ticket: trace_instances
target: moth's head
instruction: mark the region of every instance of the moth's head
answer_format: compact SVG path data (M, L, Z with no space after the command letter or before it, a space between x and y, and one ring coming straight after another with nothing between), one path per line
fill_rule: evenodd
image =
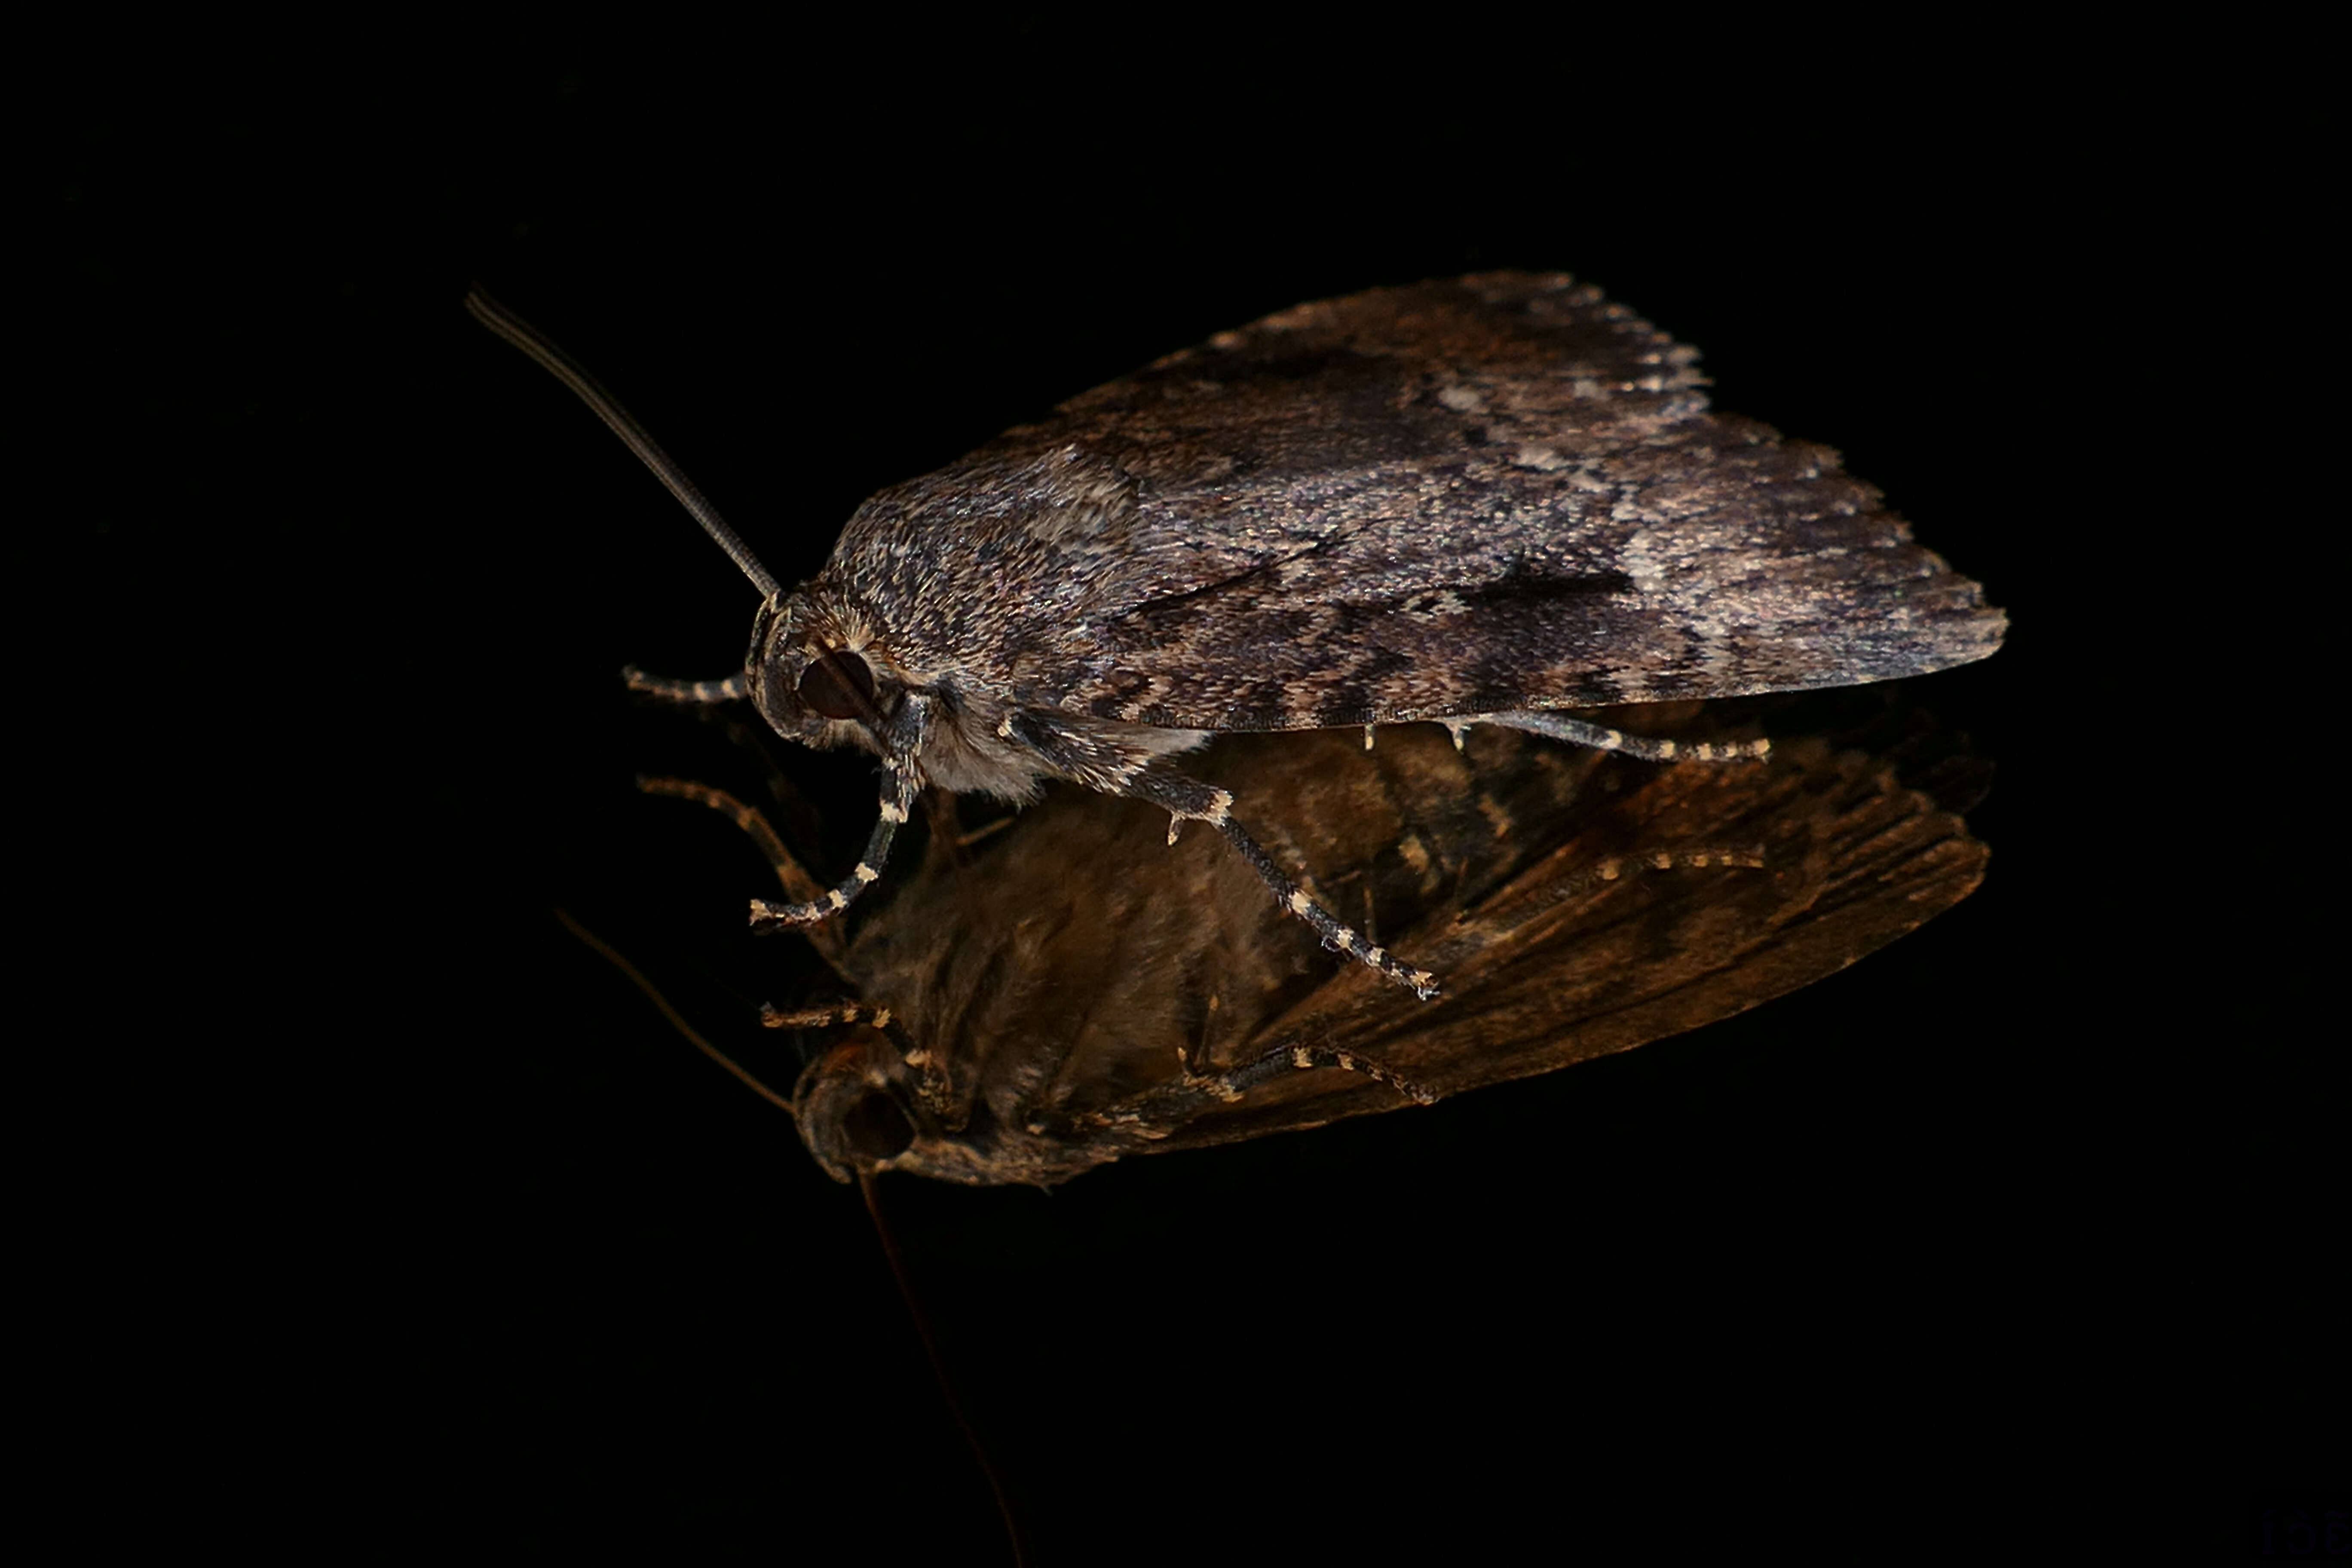
M877 736L903 703L906 687L896 668L875 646L870 628L861 618L804 589L771 595L756 616L746 663L755 704L779 734L818 747L850 745L877 750Z
M920 1137L919 1113L913 1105L902 1062L879 1030L866 1029L813 1061L795 1089L793 1117L812 1154L836 1181L878 1173L908 1150Z
M985 1095L964 1101L957 1126L945 1126L933 1108L941 1084L918 1085L914 1059L881 1028L861 1027L853 1037L837 1044L808 1064L793 1091L793 1116L804 1143L822 1168L840 1182L893 1170L960 1184L1049 1185L1115 1158L1133 1146L1113 1139L1081 1139L1001 1122ZM931 1060L923 1070L937 1073L940 1063ZM928 1050L948 1049L935 1039Z

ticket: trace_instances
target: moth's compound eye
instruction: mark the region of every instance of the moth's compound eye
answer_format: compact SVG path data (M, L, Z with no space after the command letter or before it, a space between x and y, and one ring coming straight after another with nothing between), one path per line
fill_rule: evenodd
M894 1100L881 1092L870 1092L861 1097L844 1116L841 1124L845 1143L851 1153L861 1160L877 1163L896 1157L915 1141L915 1128Z
M870 667L856 654L843 650L827 650L804 668L796 689L802 702L830 720L852 720L874 711L875 683Z

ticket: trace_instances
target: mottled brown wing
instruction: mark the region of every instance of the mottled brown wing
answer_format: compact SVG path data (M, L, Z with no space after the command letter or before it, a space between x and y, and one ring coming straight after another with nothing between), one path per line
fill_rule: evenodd
M1311 728L1497 710L1658 700L1848 685L1920 673L1983 657L2000 644L2004 621L1826 450L1706 408L1689 350L1567 277L1502 273L1381 290L1290 309L1088 393L944 470L875 497L850 523L829 571L884 604L924 604L929 613L899 627L908 668L1005 669L1019 702L1155 725L1214 730Z
M1545 1072L1696 1028L1821 979L1901 936L1968 895L1980 882L1988 853L1958 816L1902 778L1903 760L1809 740L1777 744L1772 763L1758 769L1668 767L1583 821L1574 837L1454 912L1442 911L1395 940L1447 978L1448 994L1418 1011L1395 1005L1373 974L1343 973L1266 1027L1251 1047L1264 1056L1347 1050L1440 1096ZM1181 1146L1229 1142L1395 1107L1397 1091L1358 1074L1321 1068L1265 1078L1242 1101L1206 1107L1170 1140ZM1644 869L1649 857L1705 847L1761 850L1759 868ZM1595 875L1598 863L1622 859L1614 876Z
M1318 945L1212 834L1164 847L1164 816L1135 804L1066 792L1023 817L982 860L958 872L930 866L857 935L847 963L868 1003L893 1010L892 1038L868 1033L820 1060L799 1088L801 1127L814 1153L835 1170L899 1168L966 1183L1051 1182L1131 1152L1232 1141L1408 1104L1396 1084L1438 1095L1541 1071L1700 1026L1827 974L1962 898L1980 876L1984 847L1920 788L1936 748L1782 738L1769 763L1657 766L1480 729L1459 753L1433 725L1385 733L1372 754L1347 735L1227 738L1205 757L1209 776L1280 811L1265 838L1328 905L1444 978L1444 996L1424 1004ZM1687 864L1725 850L1763 853L1761 867ZM1640 868L1663 853L1676 869Z

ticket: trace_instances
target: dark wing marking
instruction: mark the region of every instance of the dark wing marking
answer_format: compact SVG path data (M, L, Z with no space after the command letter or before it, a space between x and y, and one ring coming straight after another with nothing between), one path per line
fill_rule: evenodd
M1088 393L945 470L876 496L851 522L829 572L877 604L924 605L896 630L908 668L1005 670L1013 700L1134 722L1192 729L1298 729L1507 710L1670 700L1851 684L1916 674L1983 657L1998 646L2005 623L1827 452L1748 420L1707 413L1690 351L1566 277L1496 274L1377 291L1293 308Z

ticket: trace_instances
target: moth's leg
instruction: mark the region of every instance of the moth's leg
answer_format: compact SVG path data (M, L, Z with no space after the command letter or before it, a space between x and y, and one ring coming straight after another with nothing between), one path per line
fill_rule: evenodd
M1426 971L1408 968L1381 947L1365 939L1311 898L1231 816L1232 794L1203 784L1159 763L1140 769L1118 793L1144 800L1171 814L1171 841L1177 825L1185 820L1202 820L1217 828L1267 886L1280 905L1315 930L1326 946L1348 954L1427 1001L1438 994L1437 977Z
M959 868L966 863L966 840L961 826L958 797L945 790L934 788L923 792L921 802L929 832L925 848L925 865L934 867Z
M1684 870L1764 869L1768 864L1763 844L1739 846L1703 846L1639 851L1630 855L1609 855L1577 871L1544 879L1538 889L1507 889L1486 900L1475 914L1475 921L1492 931L1517 931L1564 905L1579 904L1605 886L1648 874Z
M741 671L718 681L685 681L650 676L632 666L625 668L621 674L628 689L677 704L693 706L713 705L745 699L749 694L749 674Z
M687 781L663 778L641 778L637 784L645 793L692 801L727 816L761 847L787 895L807 905L822 899L814 879L799 864L760 812L721 791ZM831 1007L784 1012L764 1004L761 1011L763 1027L811 1030L866 1023L884 1033L914 1074L919 1090L945 1099L950 1088L944 1074L928 1054L911 1047L889 1028L891 1009L844 1003ZM846 967L846 942L839 925L823 922L797 927L843 983L855 987L856 980Z
M1285 1061L1291 1069L1303 1070L1322 1067L1336 1067L1382 1082L1416 1104L1432 1104L1441 1098L1437 1091L1391 1071L1371 1058L1337 1047L1311 1047L1295 1044L1272 1049L1234 1075L1251 1074L1251 1083L1274 1075Z
M818 1029L865 1024L878 1028L886 1028L893 1016L890 1010L845 1003L827 1007L784 1012L766 1004L761 1007L761 1021L763 1027L781 1029Z
M1251 1088L1291 1071L1337 1067L1385 1084L1415 1103L1429 1104L1441 1098L1435 1091L1393 1072L1364 1055L1337 1047L1311 1047L1294 1043L1273 1047L1247 1063L1223 1072L1188 1072L1181 1081L1157 1086L1085 1117L1090 1126L1152 1126L1162 1137L1215 1106L1241 1101Z
M751 922L754 930L761 931L813 925L830 919L844 910L881 876L898 826L908 819L919 786L907 772L885 759L886 784L878 804L879 816L862 857L843 882L814 899L782 905L756 898L751 901Z
M721 814L754 841L775 873L785 897L803 903L813 903L824 897L816 883L788 849L760 811L722 791L689 781L658 777L639 777L636 784L645 794L690 801ZM821 958L846 983L852 980L845 967L846 943L839 927L829 924L814 924L801 928Z
M1209 1059L1211 1051L1210 1036L1222 1004L1220 995L1213 984L1206 996L1199 1030L1190 1051L1181 1046L1177 1047L1177 1058L1185 1080L1189 1082L1196 1079Z
M968 849L1009 828L1018 819L1015 815L1008 813L992 819L978 827L961 833L957 840L957 848Z
M1223 1076L1223 1086L1235 1100L1254 1086L1288 1071L1337 1067L1384 1084L1415 1103L1429 1104L1441 1098L1435 1091L1391 1071L1370 1058L1341 1048L1293 1043L1274 1047Z
M1423 1084L1391 1070L1373 1058L1346 1048L1292 1042L1273 1046L1243 1064L1223 1071L1203 1070L1202 1058L1182 1058L1182 1075L1089 1113L1084 1119L1089 1127L1155 1129L1150 1137L1163 1138L1216 1105L1240 1102L1250 1089L1293 1070L1337 1067L1385 1084L1416 1103L1430 1104L1443 1096ZM1480 919L1508 918L1514 925L1602 885L1643 873L1689 869L1764 868L1768 860L1762 845L1688 847L1608 857L1549 888L1533 909L1486 908Z
M772 807L782 815L775 819L783 830L804 843L818 838L818 814L795 786L772 748L778 733L762 720L758 720L749 704L716 700L705 703L697 700L692 693L724 696L722 682L659 682L687 695L676 698L663 696L658 700L682 710L686 717L719 730L734 748L749 756L759 767ZM816 896L813 884L804 895L795 889L793 898Z
M922 785L919 757L929 732L929 704L920 695L909 695L886 740L881 763L886 776L877 822L865 852L845 881L815 899L782 905L756 899L751 904L751 924L756 932L814 924L838 914L880 877L898 827L908 819Z
M1525 710L1473 715L1444 721L1459 750L1469 725L1491 724L1536 733L1590 748L1621 752L1639 759L1655 761L1689 760L1722 761L1761 758L1769 753L1769 740L1686 743L1640 736L1549 711Z
M878 877L898 823L904 821L919 787L915 757L927 732L927 712L917 708L898 738L908 750L905 759L885 758L886 772L899 783L896 794L885 792L880 817L860 866L840 888L824 893L761 815L724 792L686 781L640 778L638 786L647 793L690 800L728 816L761 847L792 904L780 905L751 900L753 930L799 929L844 983L856 984L846 965L846 942L839 927L824 922ZM770 1027L813 1027L868 1022L882 1031L914 1074L919 1091L945 1103L951 1089L941 1067L928 1053L909 1047L887 1026L890 1011L844 1004L832 1008L785 1014L763 1005L762 1021ZM816 910L815 920L793 920L792 915Z
M1021 710L1006 716L997 728L1002 737L1022 742L1065 777L1102 793L1146 801L1171 813L1170 843L1184 820L1201 820L1217 828L1265 883L1282 906L1314 928L1326 946L1349 955L1427 1000L1438 993L1434 974L1407 968L1384 950L1362 937L1307 895L1231 816L1232 794L1194 781L1117 734L1075 728L1048 714Z

